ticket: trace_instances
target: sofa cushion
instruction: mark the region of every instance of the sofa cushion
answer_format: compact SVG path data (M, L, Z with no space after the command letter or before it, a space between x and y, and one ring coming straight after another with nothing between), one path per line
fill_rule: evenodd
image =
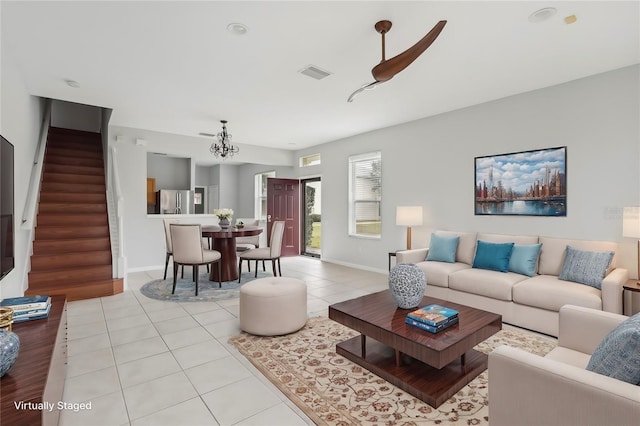
M509 263L514 245L514 243L494 243L478 240L477 243L476 252L473 263L473 268L486 269L502 272L508 272Z
M495 299L508 301L512 301L512 287L517 283L523 280L528 280L525 276L509 272L505 273L490 270L470 268L452 273L449 278L449 287L456 290L488 297Z
M546 237L541 236L539 242L542 244L539 261L538 273L542 275L551 275L560 276L566 253L566 246L570 245L575 248L580 250L595 251L611 251L616 252L618 247L618 243L605 241L573 240L569 239ZM614 255L609 268L611 270L616 267L617 255Z
M485 233L478 233L477 240L487 241L488 242L501 243L512 242L516 244L524 245L537 244L539 241L539 236L519 235L499 234Z
M620 324L608 334L607 334L593 353L587 366L587 370L591 371L623 381L632 384L640 385L640 312L624 321Z
M513 301L519 304L548 310L558 312L563 305L568 304L576 305L595 309L602 310L601 291L596 288L573 282L559 280L558 277L549 275L540 275L527 279L514 285L513 290Z
M582 352L564 347L560 346L556 346L551 352L547 353L544 357L550 359L580 368L585 369L589 362L590 358L590 354L586 354Z
M442 287L449 287L449 275L457 271L471 268L471 266L465 263L457 262L453 263L428 261L424 261L416 264L424 271L427 282L427 286L432 285Z
M558 278L566 281L572 281L584 284L600 289L607 270L613 257L614 253L610 251L604 252L599 252L578 250L567 245L565 258L562 270Z
M472 265L475 252L476 240L476 233L457 232L451 231L436 231L436 234L440 236L459 236L460 238L456 254L456 262L461 262Z
M459 236L441 236L436 234L432 234L428 253L426 259L428 261L434 261L454 263L458 244L460 239Z
M531 277L535 275L539 255L541 247L541 244L537 244L525 245L515 244L511 256L509 263L509 271L525 275Z

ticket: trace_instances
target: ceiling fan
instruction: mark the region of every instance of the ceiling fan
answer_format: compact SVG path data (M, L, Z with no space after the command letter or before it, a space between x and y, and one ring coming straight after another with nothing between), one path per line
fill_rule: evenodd
M364 85L352 93L346 102L352 102L354 97L365 90L369 90L380 84L389 80L403 70L422 54L437 38L447 22L446 20L441 20L420 40L411 47L390 59L385 59L385 34L391 29L392 23L387 20L378 21L374 26L377 32L381 34L382 38L382 61L372 69L372 74L374 78L374 82Z

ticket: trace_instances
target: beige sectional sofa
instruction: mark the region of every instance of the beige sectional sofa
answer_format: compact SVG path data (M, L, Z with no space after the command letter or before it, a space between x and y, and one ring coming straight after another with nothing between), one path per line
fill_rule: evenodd
M427 281L426 295L501 314L504 322L558 337L558 314L561 307L568 304L622 314L622 299L623 285L628 279L628 270L616 267L618 244L614 242L567 239L542 236L514 235L446 231L435 231L436 235L443 237L459 237L454 262L426 261L429 248L401 251L396 254L398 263L410 263L418 265L425 273ZM532 277L513 272L502 272L472 267L478 241L493 243L514 243L518 245L541 244L536 270ZM579 250L596 252L613 251L614 255L600 289L580 283L558 279L563 267L567 245Z

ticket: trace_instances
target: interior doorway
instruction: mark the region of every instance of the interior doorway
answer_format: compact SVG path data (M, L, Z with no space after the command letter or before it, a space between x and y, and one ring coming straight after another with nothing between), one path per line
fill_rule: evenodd
M315 257L321 257L321 236L322 232L321 217L321 177L316 177L301 180L302 188L302 209L303 213L302 218L302 254Z

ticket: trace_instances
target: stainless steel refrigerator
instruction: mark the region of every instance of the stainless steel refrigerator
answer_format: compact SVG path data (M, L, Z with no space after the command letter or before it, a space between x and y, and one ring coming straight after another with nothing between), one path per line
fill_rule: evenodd
M157 191L156 196L156 213L163 214L194 214L194 195L193 191L187 190L163 190L165 189Z

